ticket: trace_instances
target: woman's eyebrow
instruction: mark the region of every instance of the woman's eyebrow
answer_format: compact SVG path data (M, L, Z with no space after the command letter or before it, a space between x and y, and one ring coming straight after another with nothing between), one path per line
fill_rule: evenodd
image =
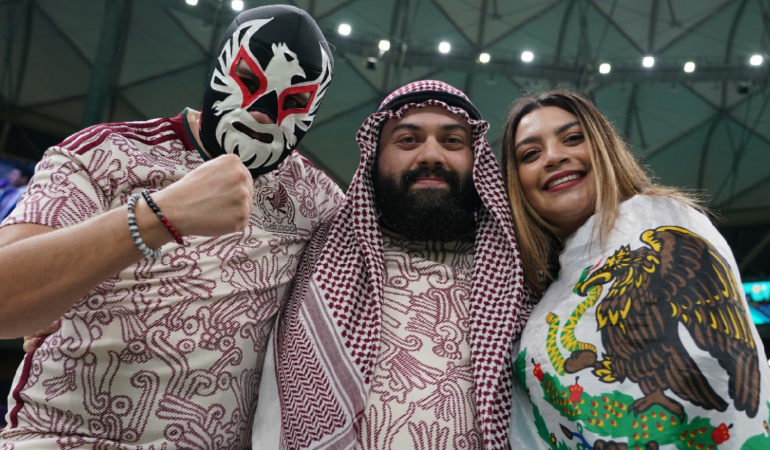
M578 121L573 121L562 125L555 130L555 134L557 135L576 125L578 125L581 123Z

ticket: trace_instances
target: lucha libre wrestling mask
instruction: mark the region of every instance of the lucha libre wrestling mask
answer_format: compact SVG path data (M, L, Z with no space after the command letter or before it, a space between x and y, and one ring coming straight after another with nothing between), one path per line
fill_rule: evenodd
M274 169L295 149L311 125L319 106L332 78L333 62L329 48L320 29L307 13L291 6L273 5L253 9L240 14L230 26L208 77L200 119L200 138L206 150L214 157L224 154L237 154L255 177Z

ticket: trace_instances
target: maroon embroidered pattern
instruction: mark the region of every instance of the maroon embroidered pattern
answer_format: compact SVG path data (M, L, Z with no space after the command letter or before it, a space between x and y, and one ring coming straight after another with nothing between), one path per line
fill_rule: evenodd
M268 333L288 285L296 273L299 256L315 230L332 217L341 201L341 192L331 180L294 153L274 172L255 179L255 192L274 192L270 212L256 204L246 231L219 237L185 236L186 245L166 244L159 259L145 259L105 281L78 302L63 317L61 329L47 338L30 357L30 370L17 373L17 397L9 399L13 426L0 433L0 445L17 449L101 448L140 449L245 449L250 447L250 427L256 403ZM99 125L83 131L48 150L18 208L4 224L35 223L61 229L125 204L129 196L146 188L152 191L170 185L203 162L197 151L185 149L172 119L160 119L147 122ZM272 233L265 225L275 218L296 232L292 234Z
M510 362L511 343L519 334L525 318L520 312L530 310L522 296L522 269L514 236L508 202L498 165L485 136L489 126L487 122L470 119L465 111L436 100L430 100L420 104L407 104L398 111L386 111L373 114L364 122L357 136L362 153L361 162L352 182L341 210L327 232L316 236L300 269L300 277L284 312L284 320L276 324L275 347L276 378L281 394L282 422L280 443L285 448L346 448L354 444L373 380L374 366L380 353L383 324L382 307L385 269L381 233L373 203L371 179L380 126L387 119L401 117L407 108L438 105L467 118L473 129L474 168L473 179L485 206L478 214L473 277L469 303L469 333L471 360L478 420L482 430L485 449L506 449L512 377ZM304 403L288 400L289 396L312 390L318 383L317 378L293 377L301 358L296 349L285 345L302 328L308 331L312 347L302 351L324 355L322 376L331 381L338 404L344 405L345 420L343 424L330 417L306 415ZM408 85L396 91L385 100L418 90L434 90L465 95L439 81L420 81ZM303 437L297 433L311 427L324 430L322 436L301 447L295 444Z
M356 449L386 450L408 448L423 450L444 448L483 449L481 430L477 420L475 396L469 344L469 302L473 269L473 243L460 242L442 243L410 242L383 231L384 262L387 268L382 309L382 327L379 356L375 365L372 385L358 435Z

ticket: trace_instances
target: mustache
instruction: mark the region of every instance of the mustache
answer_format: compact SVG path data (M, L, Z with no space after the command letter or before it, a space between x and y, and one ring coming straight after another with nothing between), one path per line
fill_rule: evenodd
M443 179L445 181L452 187L460 185L460 177L456 172L445 169L445 168L440 167L435 169L423 168L419 168L404 172L400 179L402 188L408 188L420 178L429 176Z

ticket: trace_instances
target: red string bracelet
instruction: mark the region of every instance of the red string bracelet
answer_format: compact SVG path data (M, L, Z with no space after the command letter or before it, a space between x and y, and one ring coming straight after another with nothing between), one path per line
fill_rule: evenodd
M179 232L175 229L171 223L165 216L158 207L153 200L148 190L142 190L142 195L152 210L155 214L160 220L167 229L177 244L184 245L184 242Z

